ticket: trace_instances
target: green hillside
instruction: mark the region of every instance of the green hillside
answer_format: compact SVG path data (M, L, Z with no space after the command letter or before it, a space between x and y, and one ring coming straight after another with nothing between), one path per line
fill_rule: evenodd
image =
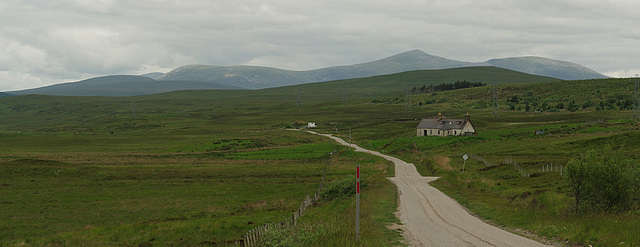
M6 97L15 96L7 93L0 92L0 98L5 97Z
M46 95L77 96L129 96L154 94L182 90L200 90L221 89L232 90L243 89L239 87L210 82L190 81L157 81L145 76L115 75L111 76L98 77L76 82L58 84L39 88L16 91L11 92L12 94L21 95L35 94Z
M452 69L412 71L389 75L385 75L366 78L300 85L269 90L268 92L282 92L291 89L299 89L303 91L304 95L312 99L320 99L325 100L333 98L337 100L342 98L346 92L348 98L361 99L366 98L401 95L404 94L405 88L419 87L425 85L434 85L442 83L452 83L465 80L475 82L482 82L490 85L499 84L528 83L558 81L558 79L532 75L495 67L466 67Z
M627 79L601 79L597 80L585 80L546 82L539 83L499 85L495 88L499 98L498 107L500 111L508 113L524 112L533 113L572 112L589 112L607 110L615 110L628 111L633 110L633 84ZM477 109L487 109L491 107L492 98L486 96L493 96L493 88L474 88L459 90L455 92L425 94L415 95L412 99L412 105L443 103L433 107L441 107L446 108L447 104L459 109L465 108L470 110Z

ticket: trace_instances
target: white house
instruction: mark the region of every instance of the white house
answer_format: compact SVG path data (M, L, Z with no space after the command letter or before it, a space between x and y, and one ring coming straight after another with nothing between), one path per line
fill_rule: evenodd
M439 113L437 117L428 119L422 119L422 120L417 127L417 136L453 136L472 135L476 135L475 130L470 121L470 116L471 115L467 114L464 119L447 119L443 117L442 113Z

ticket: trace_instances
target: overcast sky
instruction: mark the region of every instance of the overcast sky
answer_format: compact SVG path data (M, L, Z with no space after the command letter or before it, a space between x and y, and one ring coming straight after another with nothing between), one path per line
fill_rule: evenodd
M419 49L430 54L461 61L480 62L488 59L530 55L539 56L581 64L609 76L630 77L640 72L640 0L538 0L534 1L485 0L481 1L435 0L312 0L181 0L1 0L0 5L0 91L18 90L112 74L141 74L151 72L166 72L186 64L230 65L247 64L298 70L304 70L372 61L414 49Z

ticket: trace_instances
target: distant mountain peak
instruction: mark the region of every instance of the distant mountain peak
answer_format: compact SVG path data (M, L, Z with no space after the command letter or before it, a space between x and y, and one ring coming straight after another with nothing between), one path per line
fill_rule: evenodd
M394 55L386 58L380 59L382 60L395 58L402 57L425 58L425 57L432 58L440 58L442 57L435 56L427 53L423 51L418 49L413 49L415 50L412 50Z
M414 49L409 51L408 51L398 54L399 55L405 54L410 55L431 55L419 49Z

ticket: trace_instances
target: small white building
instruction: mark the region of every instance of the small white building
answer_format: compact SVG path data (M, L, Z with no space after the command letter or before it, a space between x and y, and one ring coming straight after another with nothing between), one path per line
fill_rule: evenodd
M447 119L443 117L442 113L439 113L437 117L428 119L422 119L422 120L417 127L417 137L426 136L453 136L472 135L476 134L475 130L470 121L470 116L471 115L467 114L464 119Z
M316 128L316 126L317 128L316 123L309 122L307 128Z

